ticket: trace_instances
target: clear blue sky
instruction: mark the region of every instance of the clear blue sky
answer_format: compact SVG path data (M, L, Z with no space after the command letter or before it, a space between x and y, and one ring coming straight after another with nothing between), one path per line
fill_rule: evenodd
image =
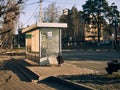
M25 28L28 24L29 25L34 24L36 22L39 12L40 7L39 6L39 2L38 4L39 0L27 0L27 2L23 11L24 13L25 14L21 14L19 22L23 24ZM56 6L60 7L62 9L66 8L70 8L71 9L74 5L78 10L82 10L82 5L86 3L85 2L88 0L43 0L42 7L43 8L47 7L47 6L53 2L56 2ZM115 3L118 7L118 8L120 12L120 0L107 0L109 4L113 3L114 1Z

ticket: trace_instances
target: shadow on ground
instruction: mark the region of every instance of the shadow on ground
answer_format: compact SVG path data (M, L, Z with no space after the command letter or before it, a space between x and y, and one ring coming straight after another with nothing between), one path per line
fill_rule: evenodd
M10 59L12 60L4 60L4 62L6 62L3 68L2 69L4 72L6 70L11 71L18 76L18 77L21 81L30 82L31 82L32 78L33 77L27 77L33 75L34 77L33 72L26 68L26 66L32 66L30 67L35 66L28 63L24 60L14 60ZM27 69L27 70L26 71L26 69ZM26 73L25 74L25 72L26 72ZM28 75L29 74L31 75ZM31 80L30 81L30 79L31 79Z
M45 79L38 82L38 83L42 83L54 88L57 90L72 90L74 89L70 89L69 87L67 87L60 82L59 83L55 81L54 80L53 78L49 77L47 78L45 78Z
M90 74L88 75L67 75L57 76L59 77L63 79L64 79L77 82L78 83L83 83L81 84L89 83L102 85L105 84L111 84L120 83L120 75L118 74L114 74L110 75L112 74L98 75Z
M89 87L87 87L84 85L85 86L81 85L71 82L65 80L57 77L51 76L47 78L43 80L42 80L39 82L37 83L42 83L54 88L57 90L93 90L93 88Z

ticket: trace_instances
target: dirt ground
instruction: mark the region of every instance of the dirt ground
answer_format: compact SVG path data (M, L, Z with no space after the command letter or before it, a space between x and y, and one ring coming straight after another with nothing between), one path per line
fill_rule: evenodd
M69 80L73 82L75 82L89 86L94 88L98 90L120 90L120 70L117 72L115 72L111 75L107 74L105 70L105 68L107 65L108 59L109 61L111 57L113 58L117 56L118 56L119 59L120 55L119 53L115 54L113 51L110 55L108 51L108 53L106 56L105 53L101 53L96 53L95 59L99 59L97 60L92 60L94 58L89 57L92 53L87 53L88 57L87 55L87 58L91 59L91 60L87 60L85 56L84 57L82 56L86 54L86 53L82 53L82 55L79 54L81 53L72 52L71 54L70 52L66 54L64 52L64 56L68 58L65 58L65 63L71 64L81 68L86 68L98 71L100 73L96 74L82 75L73 75L75 76L69 75L70 76L66 75L58 76L58 77ZM7 71L9 72L4 71L0 71L0 75L2 75L4 79L1 78L0 81L4 80L2 81L4 82L0 82L0 87L4 88L3 90L7 90L9 89L5 89L5 86L2 84L5 84L9 78L11 74L11 72ZM36 88L42 87L43 88L46 86L42 85L35 85L31 83L19 82L19 79L15 76L17 75L12 75L16 77L15 81L16 81L22 85L24 87L26 86L24 85L31 86L29 87L33 88L32 85L34 86L38 86ZM5 61L9 59L10 58L12 57L8 56L7 57L2 55L1 57L0 55L0 65L2 65L3 61ZM103 60L99 60L102 58L102 54L105 58ZM10 79L12 80L11 82L15 84L17 83L14 83L14 79ZM5 85L8 85L8 88L12 88L10 87L9 86L10 82ZM3 75L3 73L8 73L10 74ZM15 57L18 58L25 58L23 57ZM19 87L21 87L18 84L16 85ZM100 56L98 58L97 54ZM13 87L14 88L15 88L14 84ZM27 89L22 88L25 90ZM85 60L82 60L83 59Z
M96 74L85 75L69 76L60 76L61 78L72 81L72 82L76 82L77 83L86 85L94 88L98 90L120 90L120 70L117 72L112 73L114 74L107 74L106 70L105 72L105 67L107 67L107 62L109 61L65 61L65 63L68 63L76 66L82 68L87 68L98 71L100 73Z
M4 55L0 55L0 90L55 90L55 89L46 85L41 83L37 83L31 82L26 81L26 78L20 73L15 69L13 69L13 66L9 65L9 68L3 65L6 65L9 60L11 57L11 56ZM15 58L24 58L20 56L19 56L15 56Z

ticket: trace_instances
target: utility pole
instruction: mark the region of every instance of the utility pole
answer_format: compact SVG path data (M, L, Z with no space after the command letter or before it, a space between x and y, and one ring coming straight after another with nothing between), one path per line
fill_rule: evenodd
M42 4L43 0L40 0L40 17L39 22L42 22Z
M42 41L41 36L41 31L39 29L39 60L41 56L41 39ZM40 0L40 11L39 22L42 23L42 4L43 0Z

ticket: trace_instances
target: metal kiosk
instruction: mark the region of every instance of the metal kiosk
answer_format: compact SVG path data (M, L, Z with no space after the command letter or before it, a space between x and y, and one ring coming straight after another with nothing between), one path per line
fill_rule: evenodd
M56 64L60 64L64 62L60 62L56 59L60 59L62 54L61 49L62 48L61 45L61 33L62 29L67 28L67 24L65 23L38 23L34 24L22 30L23 31L21 32L26 34L26 59L29 59L38 63L41 65Z

